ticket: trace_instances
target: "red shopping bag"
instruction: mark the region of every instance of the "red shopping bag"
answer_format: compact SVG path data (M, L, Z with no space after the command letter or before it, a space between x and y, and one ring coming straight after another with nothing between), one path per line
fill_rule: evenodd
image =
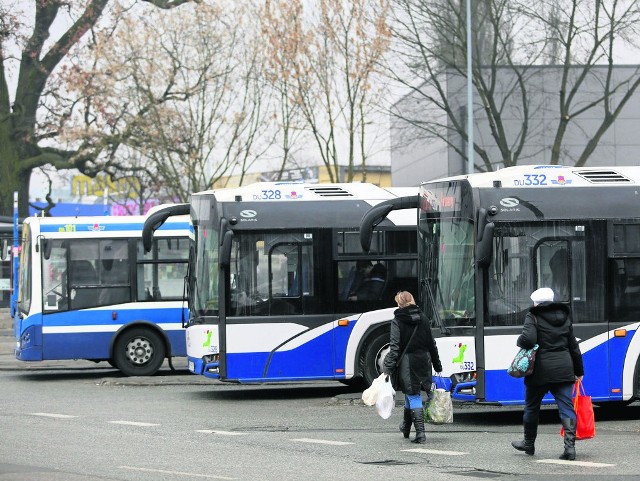
M595 420L591 396L586 395L582 382L579 379L575 384L573 390L573 396L574 408L577 417L576 430L576 439L581 440L590 439L595 437ZM564 436L564 426L560 432L561 436Z

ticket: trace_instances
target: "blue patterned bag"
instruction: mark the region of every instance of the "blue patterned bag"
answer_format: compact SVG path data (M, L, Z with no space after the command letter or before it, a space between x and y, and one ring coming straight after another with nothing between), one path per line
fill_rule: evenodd
M520 349L511 363L507 371L510 376L518 378L524 377L530 375L533 371L537 350L539 346L537 344L532 348L527 350L525 349Z

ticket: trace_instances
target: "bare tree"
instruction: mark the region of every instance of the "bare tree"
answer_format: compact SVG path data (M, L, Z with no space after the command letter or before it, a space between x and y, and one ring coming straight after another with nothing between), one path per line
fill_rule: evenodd
M266 81L276 93L276 100L274 104L274 118L277 122L276 131L277 142L282 152L278 175L278 179L281 179L285 169L291 167L295 146L302 136L304 128L300 102L296 93L297 81L297 65L305 53L307 44L303 31L303 8L300 0L266 0L265 4L260 16L261 20L261 37L264 41L265 68L264 73Z
M42 130L38 122L49 82L55 75L55 70L74 48L81 45L86 33L97 24L110 0L90 0L74 2L59 0L33 1L35 17L30 33L23 29L20 20L25 13L12 9L19 8L18 2L8 7L3 3L0 19L0 170L3 174L3 181L0 185L0 212L6 213L12 207L12 191L19 191L20 215L28 214L29 184L32 170L49 163L59 169L76 168L87 171L86 166L97 159L107 148L113 146L108 139L93 145L80 144L69 149L61 148L51 141L59 136L60 132L55 129ZM48 42L51 27L63 10L74 20L71 25L56 41ZM17 81L12 104L7 75L12 75L9 64L13 61L11 46L18 48L20 53ZM170 9L186 3L190 0L141 0L142 4L150 4L163 9ZM65 118L65 112L58 112L61 120Z
M421 138L432 138L442 140L466 162L467 123L465 106L460 100L466 80L466 33L465 2L458 0L439 0L435 2L421 2L417 0L395 0L394 48L397 53L389 58L401 59L401 64L391 64L390 75L410 92L409 98L417 100L417 108L408 108L401 103L391 110L393 116L412 127L409 132ZM529 107L526 89L527 70L516 65L512 58L513 49L511 12L507 10L508 0L474 1L474 15L476 28L472 29L474 50L473 79L476 95L491 126L491 136L501 152L506 164L512 164L511 158L522 150L528 127L528 117L526 113ZM520 106L519 111L523 113L521 128L514 136L507 137L502 118L507 107L504 98ZM477 141L474 148L485 170L493 170L493 160ZM514 75L500 78L505 68L510 69ZM527 63L535 62L535 54L530 52ZM490 68L481 68L480 57ZM414 139L404 137L403 142L408 144ZM461 79L454 88L452 80Z
M305 125L329 174L331 181L351 181L357 156L361 166L366 170L367 151L364 147L366 130L373 107L372 100L378 91L371 85L378 63L387 50L390 34L387 26L388 4L387 0L356 0L348 2L337 0L319 0L316 10L303 12L300 2L292 4L272 1L268 3L269 15L264 25L270 36L285 31L293 21L293 31L287 38L269 42L270 56L281 68L294 70L289 77L294 81L287 85L289 103L301 111ZM341 165L347 166L346 178L342 178ZM346 149L342 149L340 138L346 137Z
M521 8L532 21L549 29L553 41L561 45L561 71L559 87L557 127L551 149L551 164L558 164L566 152L563 148L567 132L571 123L586 115L597 115L598 123L592 131L584 147L573 160L576 166L584 166L603 136L640 85L640 68L634 68L626 74L616 68L614 46L625 39L637 36L640 17L640 3L632 0L621 0L588 2L581 0L574 0L570 2L562 2L564 8L557 10L556 2L542 1L543 10L534 9L522 1ZM602 89L593 95L584 95L582 92L596 84ZM596 68L601 64L605 68Z
M121 111L114 123L130 130L126 135L126 148L135 149L145 160L138 166L164 182L164 196L185 201L190 193L208 188L224 175L237 171L242 176L264 152L271 142L265 105L270 99L263 93L262 66L254 26L243 22L249 17L245 3L236 2L233 8L203 5L194 11L169 17L154 15L136 19L137 29L126 25L117 39L104 44L111 48L116 43L115 55L101 49L99 71L111 76L117 71L119 75L110 92L101 94L111 102L109 108L94 111L103 128L107 128L114 111ZM119 91L128 91L126 105L120 105ZM125 64L121 61L123 56L129 60Z
M529 2L501 0L479 0L473 2L473 57L474 117L483 121L474 142L477 170L488 171L504 166L518 165L519 160L537 158L549 148L548 163L570 162L583 166L605 133L636 89L640 80L638 68L626 72L616 71L614 45L633 38L640 12L638 2L630 0L608 2L579 0ZM403 60L390 67L391 76L409 92L406 102L399 102L391 113L403 124L411 127L402 138L406 142L412 140L411 135L441 140L466 163L467 159L466 103L466 25L464 0L439 0L433 3L414 0L394 0L394 58ZM577 123L572 127L588 137L584 150L575 156L565 148L566 132L586 113L603 119L599 125L587 131ZM554 139L550 148L541 139L551 135ZM544 69L538 67L558 60L560 64ZM420 111L409 107L420 101ZM601 89L596 95L592 94L595 85Z

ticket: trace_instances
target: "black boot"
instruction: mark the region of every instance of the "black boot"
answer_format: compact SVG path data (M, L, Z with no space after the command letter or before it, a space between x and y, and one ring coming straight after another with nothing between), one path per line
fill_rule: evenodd
M416 438L410 442L422 444L426 442L425 428L424 421L424 413L423 408L417 408L411 410L411 414L416 433Z
M512 446L516 449L520 451L524 451L528 455L534 455L535 451L535 440L537 436L537 423L524 423L524 440L520 441L512 441Z
M399 427L400 430L403 434L404 438L409 438L412 422L412 418L411 409L404 407L404 417L402 422Z
M576 419L564 418L561 421L564 428L564 450L563 454L558 459L571 460L575 460L576 456L575 448L576 432Z

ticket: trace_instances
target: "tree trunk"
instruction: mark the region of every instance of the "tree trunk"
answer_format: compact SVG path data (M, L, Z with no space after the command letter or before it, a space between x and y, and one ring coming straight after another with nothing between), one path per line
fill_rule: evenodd
M11 119L0 124L0 175L2 179L0 183L0 215L13 216L13 192L19 191L19 215L22 217L28 215L28 188L29 177L20 172L19 163L19 154L15 147L15 143L9 140L11 130L7 124L11 124Z

